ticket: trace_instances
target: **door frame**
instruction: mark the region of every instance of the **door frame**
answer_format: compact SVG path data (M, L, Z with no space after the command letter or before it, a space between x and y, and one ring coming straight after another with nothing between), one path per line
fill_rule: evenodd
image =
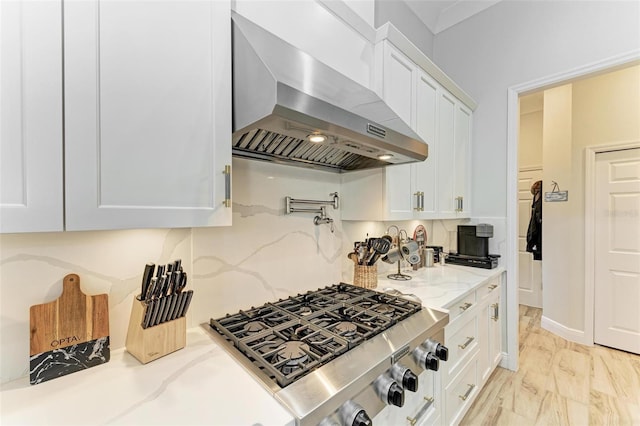
M519 275L517 260L518 219L517 214L518 203L517 184L518 168L519 96L569 83L576 79L608 72L627 66L634 62L640 60L640 49L629 52L561 72L509 87L507 91L508 100L507 109L507 224L506 236L507 254L506 258L507 272L507 279L509 283L516 280ZM506 297L507 303L506 316L507 324L513 324L512 328L508 326L507 333L506 352L509 356L502 365L514 371L518 369L519 340L518 335L519 324L518 287L514 285L508 285ZM586 344L593 344L593 286L589 295L585 297L585 328L591 327L591 343ZM575 330L567 328L567 334L575 342ZM590 305L587 305L587 298L591 298ZM591 311L587 319L586 311ZM591 325L587 324L590 318Z
M595 225L595 198L596 182L595 178L596 156L599 153L636 148L640 148L640 140L588 146L585 150L585 231L585 250L584 254L585 264L585 322L584 338L588 345L594 345L595 313Z

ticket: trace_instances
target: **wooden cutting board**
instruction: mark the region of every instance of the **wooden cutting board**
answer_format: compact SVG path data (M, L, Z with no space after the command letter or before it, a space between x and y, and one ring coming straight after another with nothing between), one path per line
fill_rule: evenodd
M30 307L30 383L35 384L102 364L108 362L110 358L109 323L108 294L88 296L81 291L79 275L71 274L64 277L62 295L55 301Z

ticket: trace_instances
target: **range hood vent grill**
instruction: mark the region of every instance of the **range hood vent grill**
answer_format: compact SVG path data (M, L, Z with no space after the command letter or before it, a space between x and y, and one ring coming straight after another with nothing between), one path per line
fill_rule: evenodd
M343 170L348 171L369 168L382 167L389 163L347 151L338 145L312 143L306 140L292 137L262 129L255 129L240 135L233 145L233 154L240 157L278 162L286 162L295 161L301 164L328 170L338 171Z

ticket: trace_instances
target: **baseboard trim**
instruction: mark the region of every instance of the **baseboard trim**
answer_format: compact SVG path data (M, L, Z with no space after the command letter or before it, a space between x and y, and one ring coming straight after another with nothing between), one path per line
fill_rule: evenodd
M589 346L593 346L593 342L588 342L587 337L585 331L574 329L563 325L555 321L548 318L543 315L541 318L541 328L551 332L569 341Z
M504 352L502 352L502 356L500 361L498 364L500 367L514 371L518 370L517 369L517 365L512 365L514 364L510 363L510 358L508 353Z

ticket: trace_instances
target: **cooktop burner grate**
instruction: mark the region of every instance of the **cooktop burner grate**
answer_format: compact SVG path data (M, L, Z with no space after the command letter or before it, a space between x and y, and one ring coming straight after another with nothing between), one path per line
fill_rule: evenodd
M421 309L420 303L341 283L331 286L246 310L210 321L210 326L222 335L259 368L281 387L285 387L306 374L387 329Z

